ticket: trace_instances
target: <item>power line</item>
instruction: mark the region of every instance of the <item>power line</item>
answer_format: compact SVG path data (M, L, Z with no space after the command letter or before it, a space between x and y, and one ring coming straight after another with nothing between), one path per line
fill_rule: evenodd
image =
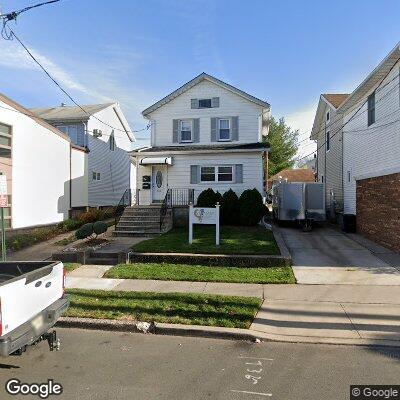
M19 10L10 12L11 13L1 14L0 17L3 19L2 36L5 40L12 40L12 36L11 32L7 32L7 26L8 22L13 21L17 22L16 21L18 16L23 13L34 8L35 8L53 3L59 2L61 0L51 0L30 6L29 6Z
M366 100L360 105L352 116L344 123L341 126L335 133L330 136L330 140L331 139L343 129L347 124L353 120L358 113L364 106L368 101L367 97ZM380 82L375 90L375 91L380 88L382 88L381 89L385 87L396 78L400 75L398 74L392 79L382 87L381 86L383 82L391 72L397 63L400 59L400 57L399 57L390 69L380 81ZM326 138L325 141L319 146L318 146L316 150L297 160L297 161L301 161L301 160L310 156L319 151L326 143ZM383 96L381 97L379 101L381 101L390 91ZM325 129L322 129L318 132L326 131L326 126Z

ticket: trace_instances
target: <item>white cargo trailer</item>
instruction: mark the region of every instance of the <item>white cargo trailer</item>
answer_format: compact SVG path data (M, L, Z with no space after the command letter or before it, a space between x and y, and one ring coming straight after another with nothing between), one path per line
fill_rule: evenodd
M313 222L326 220L325 200L324 189L324 184L313 182L308 183L300 182L276 182L272 188L272 200L273 216L276 221L297 221L302 224L305 229L311 228Z

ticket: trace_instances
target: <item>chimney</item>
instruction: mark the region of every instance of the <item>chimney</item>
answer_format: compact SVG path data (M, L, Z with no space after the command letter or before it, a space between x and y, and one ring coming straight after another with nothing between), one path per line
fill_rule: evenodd
M65 107L66 105L66 104L62 102L61 105L61 107Z

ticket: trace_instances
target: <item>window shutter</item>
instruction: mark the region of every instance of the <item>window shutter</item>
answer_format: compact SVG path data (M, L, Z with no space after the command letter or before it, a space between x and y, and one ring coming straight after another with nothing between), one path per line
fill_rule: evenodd
M173 122L173 143L179 143L179 121L178 119L174 119Z
M235 167L235 183L243 183L243 164L236 164Z
M217 122L218 124L217 118L213 117L212 119L211 117L211 142L216 142L217 140Z
M198 170L199 166L197 165L191 165L190 168L190 183L193 184L197 184L198 182Z
M194 109L198 109L199 107L199 100L197 99L191 99L191 108Z
M239 131L238 118L237 116L231 118L232 131L231 138L232 136L232 141L238 141L239 139Z
M193 142L195 143L199 143L200 140L199 139L200 131L199 133L200 125L200 119L198 118L194 119L193 120Z
M219 106L219 97L215 97L211 99L211 107L214 108L218 108Z

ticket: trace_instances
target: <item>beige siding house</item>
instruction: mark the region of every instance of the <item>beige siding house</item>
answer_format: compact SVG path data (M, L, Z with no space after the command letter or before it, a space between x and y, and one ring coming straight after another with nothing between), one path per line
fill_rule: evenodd
M317 148L316 171L317 181L325 184L325 191L327 214L330 219L337 219L337 213L343 211L343 174L342 169L343 149L342 132L341 128L343 121L343 114L338 111L339 106L343 103L349 94L321 94L311 134L311 139L317 141Z

